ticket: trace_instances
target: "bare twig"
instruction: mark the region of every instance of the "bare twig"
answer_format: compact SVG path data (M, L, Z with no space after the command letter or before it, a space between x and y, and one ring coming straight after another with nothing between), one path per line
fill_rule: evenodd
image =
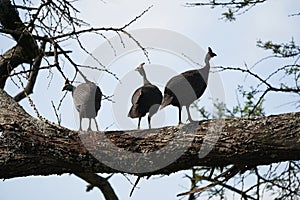
M129 196L131 197L136 187L139 182L141 177L139 176L138 175L137 179L134 184Z
M55 117L56 115L58 125L61 125L61 117L58 113L58 111L55 106L53 101L51 101L52 106L55 113Z

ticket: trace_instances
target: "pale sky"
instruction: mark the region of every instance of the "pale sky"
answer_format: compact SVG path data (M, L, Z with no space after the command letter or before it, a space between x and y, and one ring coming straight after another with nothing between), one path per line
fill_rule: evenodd
M270 53L256 47L256 41L260 39L264 41L271 40L278 43L284 43L290 41L293 37L295 42L299 43L300 28L299 23L299 17L288 17L289 14L299 13L300 9L300 3L293 0L270 0L253 8L248 12L240 16L233 22L227 22L219 19L223 10L217 9L212 10L207 7L188 8L183 6L186 1L158 0L147 1L137 0L126 1L116 0L104 0L105 2L98 0L82 0L75 3L81 12L79 16L83 18L94 27L120 27L134 18L150 6L154 5L145 15L130 26L127 30L132 31L146 28L168 30L184 36L204 50L199 53L199 62L203 64L203 57L208 45L219 55L211 61L215 66L236 66L243 67L246 62L249 67ZM85 182L73 176L65 175L61 176L18 178L4 181L0 183L0 200L26 199L61 200L65 199L82 200L89 200L100 199L101 193L96 189L89 193L85 192ZM161 199L177 199L176 194L188 190L190 186L188 179L183 177L187 171L174 174L167 177L156 177L149 180L142 179L132 197L128 196L132 186L128 182L122 175L114 175L110 181L120 199L144 200ZM130 51L116 57L109 62L110 69L121 79L121 83L115 80L112 76L105 74L94 78L105 94L110 95L120 87L124 86L128 80L132 80L128 93L132 92L142 84L141 77L133 70L141 61L147 61L140 52ZM38 84L32 97L41 114L50 120L56 121L49 99L57 105L63 94L61 90L64 81L53 71L54 75L51 81L48 72L42 73L38 80ZM147 66L148 78L159 85L161 91L169 77L156 76L155 72L159 67L173 70L169 75L190 69L187 61L180 56L167 51L151 51L152 65ZM114 109L118 107L118 103L122 103L120 107L124 106L124 112L129 109L131 95L113 104L105 100L97 118L102 129L114 124L110 129L135 129L137 121L129 119L125 115L126 125L122 125L122 115L116 117ZM219 73L224 95L225 103L231 106L236 104L236 89L238 84L248 85L255 84L252 79L236 72ZM294 97L286 98L277 94L267 95L266 108L267 114L272 114L295 111L295 106L281 106L296 99ZM77 129L77 115L72 106L71 94L68 94L61 108L63 126L73 129ZM156 127L168 125L176 125L177 109L170 106L165 110L153 117L153 122ZM81 37L87 49L94 52L106 41L98 37L89 35ZM274 61L269 61L254 68L258 73L266 74L273 69ZM214 86L203 95L203 105L212 106L210 98L214 92ZM88 56L74 52L73 58L77 61L83 63L88 63ZM1 54L12 44L4 37L0 36L1 44L8 45L0 47ZM24 99L21 103L30 114L35 113ZM5 88L13 95L16 88L12 83ZM71 43L65 43L66 48L78 48L78 46ZM99 60L105 60L106 53L99 55ZM143 121L142 127L146 128L147 123ZM176 46L178 41L170 41ZM65 70L70 68L66 62ZM73 72L68 70L70 78ZM113 34L108 34L107 37L113 37ZM50 85L45 89L45 79L47 85ZM194 118L200 117L195 113ZM216 82L210 82L211 86ZM135 178L129 178L134 182ZM155 39L160 41L161 37Z

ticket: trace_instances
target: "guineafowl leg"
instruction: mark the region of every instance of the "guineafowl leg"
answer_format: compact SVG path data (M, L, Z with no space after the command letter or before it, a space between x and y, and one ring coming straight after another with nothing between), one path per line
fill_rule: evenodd
M87 131L92 131L91 126L91 118L89 118L89 125Z
M151 129L151 119L153 115L157 112L160 106L159 104L154 104L154 105L150 107L148 117L148 121L149 129Z
M190 105L187 105L186 108L188 116L188 120L191 122L195 122L191 117L190 111L189 108Z
M178 107L179 111L179 120L178 125L182 124L181 119L181 113L182 107L180 106Z
M138 129L140 129L140 125L141 117L139 117L138 122Z
M96 119L97 118L93 118L96 126L96 130L99 131L98 125Z
M151 128L151 117L152 116L148 115L148 124L150 130Z
M82 117L80 115L79 127L79 131L82 131L82 124L81 126L82 122Z

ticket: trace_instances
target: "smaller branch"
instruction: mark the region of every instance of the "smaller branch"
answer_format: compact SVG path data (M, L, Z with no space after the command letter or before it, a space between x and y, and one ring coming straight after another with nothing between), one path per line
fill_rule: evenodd
M135 183L134 184L129 196L131 197L136 187L140 180L141 176L138 176L138 177Z
M111 27L105 28L107 27L94 28L92 27L90 28L77 31L73 31L68 33L59 35L51 38L54 40L69 37L76 35L79 35L83 33L89 33L101 31L110 31L117 32L122 31L120 32L125 32L125 30L124 29L131 25L131 24L135 22L140 18L154 6L151 6L149 7L139 15L132 20L128 23L126 24L122 27L116 28ZM37 38L42 39L42 37L36 36L33 37Z
M256 104L254 105L251 111L250 111L248 116L250 117L254 112L255 110L261 102L266 94L269 92L270 92L270 88L267 88L260 97Z
M27 27L33 27L29 30L31 33L34 28L34 24L35 22L38 18L39 14L42 10L42 8L49 5L50 3L50 1L46 1L46 2L40 5L39 8L38 8L34 10L37 10L35 14L34 13L33 18L30 22Z
M132 20L128 23L124 25L121 29L124 30L125 29L135 22L140 18L146 13L154 6L152 5L150 6L139 15L137 16Z
M211 181L212 183L204 187L198 188L193 189L187 192L181 193L177 195L178 197L181 196L187 195L204 192L205 191L215 186L223 184L230 179L243 170L239 167L235 165L233 166L221 174L217 176ZM222 180L216 180L222 177L224 177L224 179Z
M57 120L59 127L61 124L61 118L59 114L58 115L58 111L55 106L53 101L51 101L52 106L54 110Z
M103 97L102 100L107 100L113 103L114 103L116 102L111 99L114 95L109 95L109 96L102 94Z
M46 52L43 54L47 57L50 57L55 56L55 52ZM59 56L59 54L63 54L72 53L72 51L71 50L68 50L61 52L62 51L56 52Z
M247 73L259 80L259 81L263 83L270 88L273 88L267 81L263 79L259 76L248 69L244 69L236 67L229 67L217 66L213 68L221 69L220 70L220 71L231 70L236 71L240 71L244 73Z
M20 77L21 76L17 76L19 80L19 82L21 85L23 89L23 92L19 93L20 94L25 95L26 98L27 96L30 106L32 107L36 114L39 119L42 120L44 119L40 114L33 101L30 97L26 92L26 88L25 88L23 83ZM13 100L17 102L15 99ZM17 94L16 98L18 96Z
M245 1L235 2L236 1L222 2L217 2L214 0L208 3L201 3L203 2L195 3L186 3L187 6L223 6L221 7L228 6L241 6L254 5L258 3L262 3L266 1L267 0L253 0L247 1L245 4Z
M100 62L101 61L97 58L85 48L79 39L79 38L76 34L76 39L81 49L87 54L100 65L103 69L99 69L96 67L94 67L92 68L100 71L104 71L107 72L107 73L112 75L116 80L120 81L120 80L115 73L112 72L108 70L106 66ZM86 68L91 68L93 67L86 66ZM109 41L108 38L107 40Z
M30 70L24 70L12 73L13 74L7 75L6 74L1 76L0 74L0 78L9 77L11 77L23 74L29 73L33 71L33 69L28 69ZM50 69L56 66L53 65L49 65L49 66L40 67L39 70Z
M263 3L267 0L242 0L238 1L234 0L229 1L229 0L224 2L224 1L217 2L216 0L209 0L209 2L205 3L201 2L197 3L186 3L185 6L190 7L209 6L213 9L213 8L218 7L226 8L228 10L225 12L221 14L224 16L219 19L225 19L231 21L235 20L236 19L235 16L244 14L244 13L248 12L248 11L259 3Z
M94 173L76 173L75 175L79 177L84 180L90 184L87 188L87 191L89 191L94 187L98 187L101 191L105 197L106 200L118 200L118 198L112 187L108 181L108 178L110 178L111 176L107 178L104 178Z
M213 68L215 68L219 69L219 71L231 70L236 71L241 71L241 72L250 74L250 75L258 80L262 83L266 85L269 90L269 91L282 92L289 92L298 93L300 92L300 88L279 88L272 86L269 82L268 84L267 79L264 79L257 74L254 73L248 69L237 68L235 67L229 67L217 66Z
M117 74L114 73L109 70L105 67L101 68L99 68L95 66L77 65L79 66L77 67L84 68L94 70L102 72L105 72L113 76L116 80L120 82L120 80L117 75Z
M44 54L43 53L45 48L46 42L43 42L41 45L40 52L38 56L35 59L33 63L33 69L30 73L30 75L26 86L23 91L18 94L14 97L14 100L18 102L20 101L27 96L33 92L33 90L38 74L42 59Z
M244 199L247 199L258 200L253 197L247 194L247 192L250 192L248 191L243 191L236 188L230 185L223 183L221 183L217 184L227 189L231 190L231 191L241 195ZM201 177L207 181L214 182L214 179L212 179L208 177L203 177L203 176Z
M288 15L288 17L300 16L300 11L299 13L295 13L295 14Z
M37 8L33 7L24 6L20 5L13 5L14 8L18 9L29 10L27 11L37 10Z
M67 95L67 93L66 91L61 99L60 98L59 104L57 108L57 110L60 110L61 104L62 106L63 101Z
M134 41L143 52L146 57L148 62L151 63L150 60L148 53L148 52L145 47L142 46L139 41L136 40L132 35L125 31L121 30L121 32L128 36L128 37Z

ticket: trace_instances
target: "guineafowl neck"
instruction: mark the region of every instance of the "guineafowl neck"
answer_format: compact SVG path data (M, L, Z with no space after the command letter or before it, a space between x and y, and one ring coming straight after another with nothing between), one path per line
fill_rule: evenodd
M144 85L150 84L150 83L146 77L143 77Z
M209 63L205 65L205 67L200 70L201 72L201 74L204 80L207 82L209 74L210 68L210 64Z
M209 74L210 69L210 65L209 61L211 57L208 55L207 55L205 59L205 65L201 70L201 74L205 81L207 82Z
M141 74L143 78L144 85L150 84L149 80L148 80L144 69L142 67Z
M72 85L70 86L70 90L72 93L73 95L74 90L75 92L76 87Z
M208 52L205 58L205 63L206 65L210 65L209 62L211 58L210 54Z

